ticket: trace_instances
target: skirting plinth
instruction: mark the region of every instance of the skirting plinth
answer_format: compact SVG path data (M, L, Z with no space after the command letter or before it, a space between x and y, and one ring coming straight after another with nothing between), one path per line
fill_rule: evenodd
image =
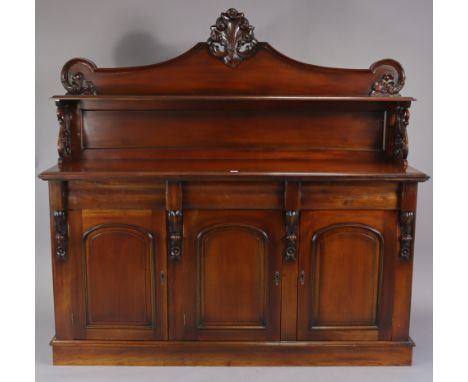
M55 365L114 365L157 366L194 366L198 365L213 366L337 366L355 365L370 366L386 365L390 366L405 365L411 365L413 342L367 341L277 342L245 342L151 341L111 341L83 340L59 340L53 339L51 343L53 350L53 360Z

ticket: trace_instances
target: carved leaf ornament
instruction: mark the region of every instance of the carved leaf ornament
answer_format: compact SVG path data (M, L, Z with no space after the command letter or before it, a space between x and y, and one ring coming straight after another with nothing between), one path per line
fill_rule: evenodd
M243 60L251 56L255 53L257 42L253 34L254 27L249 24L243 13L239 12L236 9L232 8L223 12L217 20L215 25L211 26L211 35L207 42L211 54L222 59L225 64L233 68L237 67Z

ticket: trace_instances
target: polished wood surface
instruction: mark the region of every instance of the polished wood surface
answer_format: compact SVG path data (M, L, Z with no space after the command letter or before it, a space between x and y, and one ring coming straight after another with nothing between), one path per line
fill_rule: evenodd
M392 271L394 260L392 255L395 251L396 223L395 213L391 211L305 211L301 217L301 251L299 259L299 269L304 272L303 281L299 283L298 340L387 340L391 339L389 323L385 318L391 313L392 302L388 298L387 292L393 289Z
M73 74L82 73L86 81L91 82L96 94L133 94L137 95L166 94L191 94L214 95L224 94L227 88L231 94L244 95L248 94L273 95L312 95L365 96L371 93L373 84L383 75L380 69L385 70L387 65L378 65L372 69L347 69L323 67L298 62L280 53L267 43L259 43L255 56L243 62L235 69L229 67L210 55L207 43L199 43L187 52L171 60L159 64L129 68L99 68L91 61L79 58L71 60L65 64L62 73L62 82L69 83ZM78 87L78 92L86 89Z
M367 69L328 68L296 62L255 38L253 29L243 14L232 9L222 13L213 26L208 41L169 61L148 66L125 68L99 68L88 59L72 59L65 64L60 77L67 94L51 97L56 102L58 126L57 165L41 173L40 178L49 182L49 191L56 336L52 342L54 363L61 365L410 365L413 344L409 336L417 184L429 177L408 165L410 108L414 98L400 95L406 80L402 65L391 59L378 60Z
M199 179L208 180L219 179L236 181L240 179L259 180L263 179L276 178L280 180L293 179L331 181L340 180L346 181L353 180L362 180L373 181L378 180L419 182L427 180L428 176L410 166L405 168L400 165L383 161L345 160L288 160L284 159L260 160L237 159L195 160L180 159L176 160L105 160L64 163L59 166L55 166L41 173L40 177L45 180L65 180L106 179L154 179L181 178L195 180Z
M186 212L184 217L185 235L184 255L180 261L173 264L173 278L172 287L175 288L174 301L169 301L174 308L174 333L171 339L182 340L206 339L213 340L279 340L281 292L280 282L282 253L281 248L282 217L280 212L246 210L201 211L196 210Z
M291 342L237 341L231 342L201 341L81 341L77 340L73 341L52 340L54 365L124 365L153 366L307 366L406 366L411 365L413 341L327 341Z
M296 110L293 114L288 110L272 110L267 114L261 110L224 110L190 111L184 110L126 111L108 111L82 110L82 150L113 149L143 149L151 147L155 150L183 149L198 148L208 150L214 148L222 149L239 148L246 150L258 148L261 144L266 150L301 150L323 149L374 151L382 150L385 114L383 110L354 112L350 111L339 112L335 110L328 111L320 110ZM224 128L220 132L220 123ZM130 129L133 134L126 134ZM251 126L256 126L254 131Z
M166 274L165 248L165 216L163 211L146 209L79 209L69 218L69 225L79 227L79 231L71 234L71 238L76 245L76 250L70 250L70 260L79 264L71 270L77 290L72 308L74 312L74 339L147 339L167 339L167 296L166 282L161 282L160 273Z

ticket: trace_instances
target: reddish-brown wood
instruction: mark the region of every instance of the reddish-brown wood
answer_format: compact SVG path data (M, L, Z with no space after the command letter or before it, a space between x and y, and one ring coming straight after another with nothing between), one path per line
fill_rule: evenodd
M400 257L396 262L395 267L395 281L394 304L392 331L392 339L397 340L409 337L410 314L411 304L412 278L413 264L413 244L412 242L409 258L405 259ZM411 211L415 213L417 200L417 183L410 183L401 185L400 196L400 209L403 211ZM412 228L413 242L414 240L415 225L413 220Z
M88 339L167 339L167 325L166 286L160 282L160 273L165 271L165 244L164 215L162 211L123 209L84 209L75 211L73 223L81 228L72 238L75 244L72 255L77 259L77 264L72 271L77 289L76 297L73 308L77 315L75 320L78 333L75 338Z
M212 160L187 160L183 159L175 160L107 160L85 161L63 164L59 167L55 166L41 173L40 177L45 180L139 180L150 180L179 179L201 181L206 181L273 180L301 180L333 182L340 181L367 181L372 184L377 181L408 182L420 182L428 180L428 176L411 167L403 168L399 164L377 161L373 162L359 161L339 157L332 160L269 160L253 160L239 159L224 160L220 159Z
M171 60L159 64L130 68L99 68L91 61L79 58L68 61L64 66L62 72L62 81L68 81L70 74L82 73L86 80L92 82L97 94L135 95L170 94L191 94L214 95L224 94L227 88L231 94L245 95L250 94L270 95L365 96L369 95L375 82L383 75L380 69L391 68L400 65L394 61L389 65L377 65L372 69L343 69L323 67L302 63L291 59L278 52L267 43L259 43L255 56L244 62L233 70L208 53L208 44L200 43L185 53ZM83 88L73 93L87 94ZM376 73L377 68L381 73Z
M294 114L287 110L276 110L266 113L260 110L227 110L189 111L184 110L170 111L88 111L82 110L82 150L117 149L123 150L133 148L138 149L153 148L162 152L167 150L176 149L184 150L198 148L209 150L213 148L255 150L261 145L266 150L281 150L285 151L318 149L325 150L331 148L335 149L359 151L383 151L384 110L355 112L332 110L328 112L322 110L295 110ZM223 124L222 132L218 127ZM131 128L132 134L126 134ZM252 132L252 125L257 127Z
M184 242L182 259L173 265L173 275L175 287L174 300L169 302L175 306L174 314L175 340L279 340L280 335L281 273L281 241L282 221L280 212L231 210L221 211L194 211L184 212Z
M39 176L49 182L56 337L53 343L54 364L198 365L410 365L412 349L409 331L417 184L429 177L407 165L409 110L413 98L400 96L406 78L400 63L390 59L381 60L362 70L319 67L294 61L254 38L253 28L242 14L232 9L220 15L206 43L200 43L180 57L159 64L129 68L99 68L86 59L72 59L64 65L61 76L67 95L52 97L57 105L59 163Z
M413 344L411 340L402 342L380 341L350 341L268 342L258 341L254 342L238 341L225 342L213 341L198 342L194 341L98 341L59 341L52 341L54 361L54 365L128 365L151 366L274 366L282 365L287 366L383 366L404 366L411 365Z
M301 217L301 250L299 262L300 271L305 273L303 280L299 285L298 340L369 340L384 339L381 332L387 329L381 319L383 314L382 309L386 309L392 301L385 300L385 291L393 287L393 280L389 277L393 252L385 250L384 243L395 239L384 235L385 221L388 217L384 211L315 211L303 213Z
M72 303L73 299L74 282L72 276L72 263L73 255L70 255L70 250L74 243L70 239L67 248L68 253L66 258L57 257L57 247L56 232L54 224L54 211L66 211L67 204L67 182L51 181L49 184L49 199L51 227L51 241L53 278L54 286L54 298L56 337L59 339L74 339L74 316ZM68 219L70 219L70 213L68 213Z
M301 186L300 182L289 181L284 184L284 220L286 235L283 246L282 282L281 303L281 341L296 341L297 315L298 264L297 260L299 247L299 240L298 225L301 207Z

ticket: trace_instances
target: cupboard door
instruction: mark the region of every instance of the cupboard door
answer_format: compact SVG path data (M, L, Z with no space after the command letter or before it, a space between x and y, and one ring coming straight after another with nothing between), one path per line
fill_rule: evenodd
M278 340L280 336L280 298L282 218L280 212L260 211L184 211L184 225L183 252L180 260L171 262L170 266L173 271L170 300L171 314L174 325L171 335L172 339L187 340Z
M397 227L396 215L395 211L306 211L301 214L299 270L298 340L389 340L391 336L391 294L393 279L392 271L396 253Z
M167 339L166 306L166 287L161 283L165 280L157 275L165 274L165 243L164 228L165 216L164 211L140 210L82 210L81 257L82 265L77 275L79 282L80 299L78 309L77 323L81 339Z

